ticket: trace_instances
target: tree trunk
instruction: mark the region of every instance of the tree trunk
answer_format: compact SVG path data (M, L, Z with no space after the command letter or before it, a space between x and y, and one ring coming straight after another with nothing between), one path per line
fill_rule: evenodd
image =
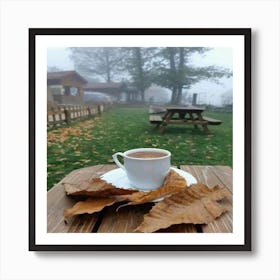
M175 48L171 47L169 49L168 47L169 53L169 57L170 69L171 75L173 78L172 84L173 83L172 87L172 91L171 104L176 104L177 96L177 87L176 82L174 78L176 77L176 72L175 59L175 55L176 51Z
M197 105L197 93L194 93L192 99L192 105L195 106Z
M111 81L111 69L110 64L109 53L107 49L105 47L105 53L106 69L106 75L107 79L106 79L109 84Z
M185 56L184 49L185 48L181 48L183 47L179 48L179 58L178 81L178 89L176 101L176 104L180 104L182 99L182 95L184 80L184 69L185 59L184 54Z
M135 52L136 64L138 76L138 89L141 97L141 101L144 101L144 97L145 85L143 69L143 60L141 50L141 48L137 47L136 49L135 47Z
M176 104L180 104L182 100L182 86L180 85L179 84L176 98Z
M140 92L141 97L141 101L144 102L145 100L145 96L144 92Z
M177 96L177 87L175 86L173 86L172 91L171 100L171 104L176 104Z

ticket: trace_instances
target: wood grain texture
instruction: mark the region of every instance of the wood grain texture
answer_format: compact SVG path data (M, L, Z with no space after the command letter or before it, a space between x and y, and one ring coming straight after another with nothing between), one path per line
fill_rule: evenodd
M195 177L196 177L198 181L205 184L210 187L217 185L222 187L226 187L232 194L232 169L227 166L181 166L180 168L190 173ZM201 225L202 231L209 233L233 233L233 225L232 227L233 218L232 207L231 210L225 213L220 217L211 223L207 225ZM232 197L230 202L232 206Z
M67 232L91 232L97 220L98 214L88 215L80 215L79 217L75 217L69 220L67 224L65 223L63 215L63 210L72 207L80 198L73 198L65 194L64 184L80 184L85 181L94 178L98 177L111 170L117 167L114 165L98 165L96 166L88 167L76 170L70 173L57 184L47 192L47 232L51 233L58 232L62 233Z
M111 170L117 168L116 165L97 165L76 170L70 173L47 193L47 233L67 232L84 233L96 232L100 233L107 232L117 233L132 232L142 221L144 216L151 208L154 203L148 203L141 205L124 207L116 211L117 205L107 207L99 213L91 214L84 214L70 219L66 225L63 215L63 209L72 207L79 199L79 197L75 198L65 195L64 184L80 184L87 180L98 177ZM211 187L216 185L225 186L232 194L232 168L225 166L181 166L181 169L191 173L199 181ZM198 227L191 224L186 224L174 225L166 229L157 231L159 233L172 232L195 233L201 228L203 232L232 232L232 211L224 214L213 222L209 224Z
M88 233L92 232L93 229L98 220L98 213L94 214L90 214L92 215L86 214L80 215L79 217L75 217L69 226L68 231L68 232L73 233Z
M98 230L99 233L133 233L137 227L142 221L145 214L149 212L153 205L153 203L146 203L146 204L134 206L129 206L121 208L117 211L117 205L109 207L104 211L104 215L102 221Z
M155 232L158 233L197 233L197 230L195 226L191 224L180 224L178 225L173 225L165 229L161 229Z

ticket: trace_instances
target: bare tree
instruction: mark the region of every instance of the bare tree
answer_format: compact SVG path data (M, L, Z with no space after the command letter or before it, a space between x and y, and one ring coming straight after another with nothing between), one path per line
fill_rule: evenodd
M123 58L121 55L120 48L104 47L100 48L88 47L77 47L73 48L70 48L71 52L70 58L74 61L75 69L85 76L94 79L101 78L101 80L108 82L112 82L116 76L117 76L121 66L121 62Z

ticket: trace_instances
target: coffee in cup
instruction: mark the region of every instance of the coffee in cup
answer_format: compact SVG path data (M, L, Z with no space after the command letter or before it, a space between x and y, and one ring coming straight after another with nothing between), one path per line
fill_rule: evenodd
M168 151L163 149L149 148L140 148L136 149L129 150L123 153L119 152L115 153L112 157L116 164L126 172L129 181L132 187L141 190L151 190L156 189L162 186L164 180L170 169L171 153ZM118 160L118 156L123 157L124 165Z

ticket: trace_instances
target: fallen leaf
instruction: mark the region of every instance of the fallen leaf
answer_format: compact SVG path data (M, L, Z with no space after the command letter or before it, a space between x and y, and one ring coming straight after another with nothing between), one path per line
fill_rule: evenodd
M164 184L161 188L152 191L146 192L141 192L133 190L129 190L117 188L113 186L105 181L99 178L93 179L82 184L78 185L63 183L66 191L68 195L82 195L93 196L86 200L77 202L74 206L68 209L64 210L64 218L67 219L73 216L86 213L90 214L101 211L104 207L109 206L117 202L126 201L130 201L129 203L121 206L125 206L130 204L134 205L138 204L142 204L157 198L168 195L173 194L178 191L186 187L186 183L185 179L175 172L176 171L171 170L165 179Z
M207 224L211 222L222 214L230 209L230 203L220 203L220 200L227 198L230 199L231 195L227 189L216 186L213 188L209 188L202 184L194 184L175 194L155 204L148 214L145 215L142 223L136 228L135 232L154 232L160 229L167 228L174 224L190 223L195 224Z
M104 207L109 206L115 203L116 200L113 198L89 198L86 200L77 202L73 207L64 210L64 219L68 219L76 215L88 213L89 214L93 214L93 213L101 211Z
M173 170L171 170L166 177L164 181L163 186L155 190L145 192L141 191L128 195L123 195L119 197L119 201L127 200L129 203L120 206L118 209L125 206L132 205L143 204L154 200L163 197L173 194L186 188L186 184L187 184L186 180L176 172Z
M61 184L65 185L64 186L67 195L78 196L76 195L88 196L101 197L105 197L121 195L126 195L131 194L138 191L130 189L124 189L118 188L107 182L99 178L95 178L88 181L85 181L79 184L70 184L66 182Z
M58 143L62 143L70 139L71 137L75 139L79 138L80 139L84 137L88 137L92 138L92 134L91 136L89 130L90 129L94 127L98 124L98 120L97 117L94 121L91 119L80 122L79 123L69 127L62 127L56 130L50 131L48 131L47 136L48 145L50 145Z

